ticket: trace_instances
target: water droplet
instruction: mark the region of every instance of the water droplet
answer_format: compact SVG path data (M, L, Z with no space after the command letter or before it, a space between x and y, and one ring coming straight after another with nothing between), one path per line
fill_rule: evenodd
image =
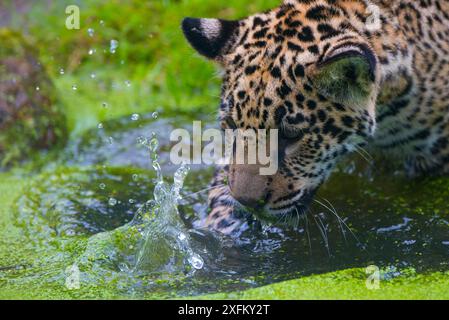
M139 114L134 114L131 116L131 120L134 121L140 120L138 119L140 118Z
M146 141L147 141L145 137L141 136L139 136L136 140L138 144L145 145L146 145Z
M97 129L103 129L103 124L101 123L99 123L97 127L99 128Z
M156 153L159 146L159 143L156 136L154 132L152 133L152 137L150 141L149 148L150 146L150 151L153 151L151 152Z
M198 270L202 269L204 265L203 259L198 255L194 254L188 258L188 260L192 267Z
M96 74L95 73L91 73L90 77L93 79L97 78L96 77Z
M87 30L87 31L90 37L93 37L94 35L94 29L90 28Z
M40 87L38 85L36 88L36 91L40 91Z
M125 83L127 87L130 87L131 86L131 82L128 80L126 80Z
M159 118L158 117L158 112L153 112L152 114L152 118L155 119Z
M175 196L175 197L179 199L180 197L179 193L182 188L184 184L185 179L188 174L190 170L190 169L187 165L183 164L175 173L174 176L174 180L173 187L172 189Z
M108 108L108 103L106 102L102 102L102 107L106 109Z
M117 49L119 44L118 41L113 39L113 40L110 41L110 52L114 54L116 52L116 48Z
M106 186L104 183L100 183L99 187L101 187L99 188L103 190L107 187Z
M77 86L78 85L72 85L72 90L76 91L78 89Z
M62 68L60 68L59 73L62 75L66 74L65 73L64 69Z
M90 49L88 52L89 55L94 55L92 54L96 53L96 49Z
M101 21L99 22L101 26L105 26L103 25L105 24L103 20L99 20Z
M115 206L117 204L117 200L114 198L110 198L108 202L109 205L111 206Z
M135 202L135 200L131 199L130 199L127 201L131 204L134 204Z

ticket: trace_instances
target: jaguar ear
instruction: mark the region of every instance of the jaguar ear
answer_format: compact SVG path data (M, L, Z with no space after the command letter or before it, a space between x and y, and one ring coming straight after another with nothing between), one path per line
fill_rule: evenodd
M194 49L195 49L201 54L210 59L219 59L221 55L225 53L232 46L232 42L234 38L234 35L239 25L239 21L231 21L215 19L209 19L185 18L182 23L182 28L185 36Z
M338 50L333 54L322 61L318 63L317 70L313 80L319 92L323 95L339 103L353 105L359 105L366 101L371 95L375 87L377 59L370 49L348 48Z

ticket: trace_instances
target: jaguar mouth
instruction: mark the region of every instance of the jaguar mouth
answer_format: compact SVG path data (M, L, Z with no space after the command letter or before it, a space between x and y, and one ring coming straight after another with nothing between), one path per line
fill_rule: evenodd
M305 216L309 206L299 204L290 208L280 211L274 211L267 209L260 211L252 211L252 214L257 218L263 221L275 224L292 225L296 223L299 219Z
M301 199L293 203L285 205L281 207L272 208L268 205L262 208L256 209L249 209L247 210L257 218L267 222L278 224L285 224L290 225L293 223L297 223L298 219L299 219L305 216L315 195L315 192L306 192Z

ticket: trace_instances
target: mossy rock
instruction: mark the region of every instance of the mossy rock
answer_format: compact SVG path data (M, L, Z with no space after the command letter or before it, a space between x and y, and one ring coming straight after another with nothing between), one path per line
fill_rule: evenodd
M18 32L3 28L0 32L0 162L0 169L10 166L23 160L31 158L37 150L47 150L65 143L67 135L65 116L61 112L58 106L55 88L45 70L37 58L37 52L29 42Z

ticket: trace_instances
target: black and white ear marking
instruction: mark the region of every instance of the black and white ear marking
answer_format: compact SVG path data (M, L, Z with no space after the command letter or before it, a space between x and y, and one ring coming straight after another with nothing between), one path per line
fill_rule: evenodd
M209 19L185 18L182 23L182 28L185 36L194 49L195 49L201 54L210 59L216 59L223 53L225 49L229 47L232 37L239 24L238 21L230 21L215 19Z

